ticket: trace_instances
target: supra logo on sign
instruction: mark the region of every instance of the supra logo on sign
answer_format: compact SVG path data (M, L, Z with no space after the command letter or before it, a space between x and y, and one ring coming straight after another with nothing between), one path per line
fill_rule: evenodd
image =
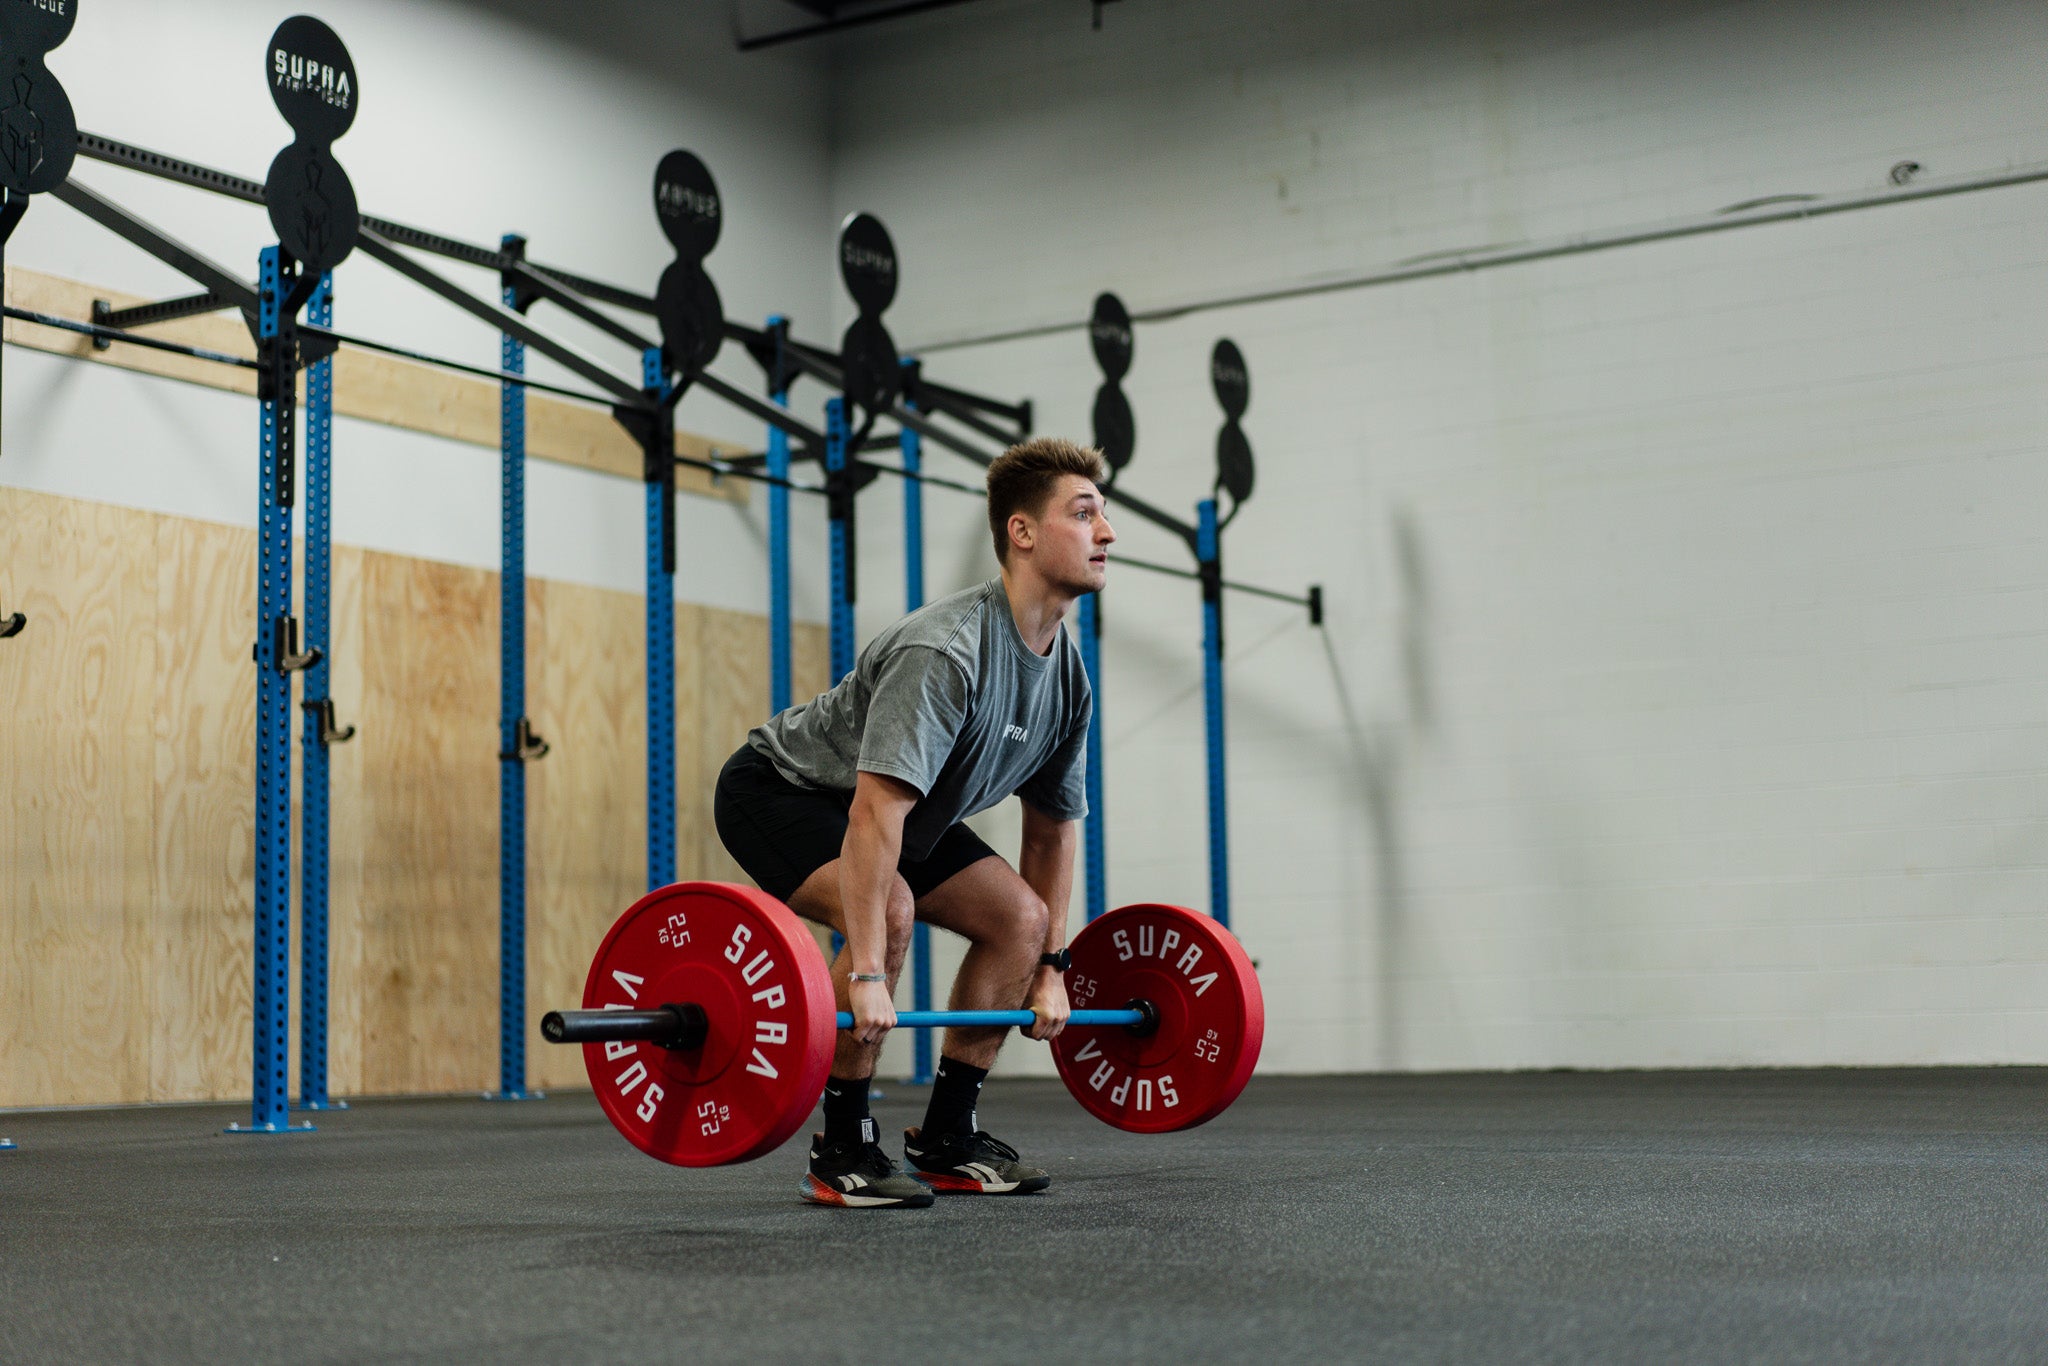
M704 219L716 219L719 215L719 202L716 195L706 194L684 185L664 182L658 188L658 207L662 213L672 216L685 214Z
M851 242L841 242L842 261L846 266L883 275L894 275L896 267L894 257Z
M1122 327L1112 322L1100 321L1091 324L1091 335L1095 340L1121 348L1129 348L1131 344L1131 334L1128 328Z
M280 46L273 50L274 83L297 93L315 93L327 103L343 109L349 108L352 98L351 82L347 71L288 51Z

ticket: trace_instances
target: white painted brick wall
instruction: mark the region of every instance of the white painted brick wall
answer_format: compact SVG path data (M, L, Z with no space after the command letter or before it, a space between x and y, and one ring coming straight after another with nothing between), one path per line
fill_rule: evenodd
M1140 426L1131 488L1180 509L1207 489L1218 414L1204 378L1208 345L1230 334L1249 358L1259 493L1227 538L1231 573L1289 588L1325 582L1332 616L1318 636L1282 606L1233 599L1229 624L1236 926L1263 967L1271 1070L2048 1061L2048 470L2048 187L2033 186L1141 325L1129 390ZM837 53L835 209L879 212L904 256L892 327L904 344L1081 316L1102 287L1136 308L1361 270L1427 251L1556 236L1704 212L1767 194L1875 189L1902 158L1944 176L2048 159L2048 12L2030 3L1331 4L1145 0L1112 8L1092 35L1082 7L991 0L847 42ZM1114 898L1205 901L1198 614L1190 586L1120 571L1107 603L1109 828ZM933 355L935 376L1038 400L1043 430L1084 433L1096 374L1079 333ZM933 593L989 572L972 504L931 494ZM899 608L891 498L863 504L863 631ZM1126 550L1174 560L1172 539L1125 517Z

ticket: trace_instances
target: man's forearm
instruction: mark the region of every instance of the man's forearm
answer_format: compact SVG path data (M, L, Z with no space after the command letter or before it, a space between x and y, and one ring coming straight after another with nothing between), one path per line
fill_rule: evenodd
M1027 836L1020 850L1019 874L1048 907L1048 923L1044 948L1048 952L1056 951L1066 944L1075 857L1078 846L1074 823L1064 821L1053 831L1038 837Z
M901 830L857 804L852 812L841 853L841 897L852 970L869 975L886 971L886 913L889 885L900 856Z

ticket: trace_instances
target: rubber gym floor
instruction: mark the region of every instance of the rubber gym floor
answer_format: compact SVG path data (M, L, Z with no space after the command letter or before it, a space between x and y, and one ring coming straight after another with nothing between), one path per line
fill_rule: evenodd
M1256 1079L1232 1111L1202 1129L1158 1139L1122 1134L1086 1118L1053 1081L992 1081L981 1117L1055 1171L1054 1189L1036 1197L942 1200L929 1211L835 1211L796 1201L801 1140L750 1166L696 1171L665 1167L627 1148L584 1093L511 1106L457 1098L362 1101L309 1136L223 1137L239 1106L0 1114L21 1150L0 1155L0 1354L7 1362L293 1360L1010 1362L1326 1359L1385 1361L2039 1361L2048 1357L2047 1069L1980 1070L1460 1075ZM918 1118L923 1092L888 1083L875 1112L890 1135Z

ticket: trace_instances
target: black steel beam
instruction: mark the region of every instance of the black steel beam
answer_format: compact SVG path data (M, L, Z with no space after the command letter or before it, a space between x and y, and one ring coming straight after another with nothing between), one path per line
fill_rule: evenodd
M1006 431L984 418L968 405L956 403L949 394L941 393L936 386L920 381L914 394L928 410L942 413L990 439L1007 446L1018 440L1020 434Z
M742 37L737 40L738 51L746 52L858 27L874 24L963 3L968 0L907 0L909 2L884 9L868 10L751 38Z
M116 329L144 326L217 312L234 307L232 302L215 291L209 290L198 294L115 309L102 306L104 301L95 301L95 322L103 326Z
M180 272L251 316L260 307L256 287L72 179L50 191L55 197Z
M657 344L593 307L582 298L573 286L563 283L555 276L515 259L507 267L504 273L523 283L535 293L617 340L643 352Z
M641 388L622 379L582 353L537 329L522 315L474 295L406 255L365 221L359 235L359 247L372 257L505 334L512 336L602 389L618 401L631 407L648 408L657 406Z
M986 468L996 458L966 440L934 424L925 416L897 404L888 413L900 424ZM1197 544L1198 534L1194 526L1129 493L1114 483L1103 489L1107 500L1127 507L1145 519L1176 534L1188 544L1192 553Z
M264 203L262 183L83 131L78 134L80 155L254 204ZM501 250L470 243L365 214L360 222L395 243L472 265L503 272L513 259ZM654 314L654 301L646 295L551 267L534 264L531 269L571 288L587 298L648 315Z
M789 411L757 397L705 371L690 381L751 415L821 451L826 441L825 435L794 417Z
M1028 429L1032 423L1033 409L1029 401L1019 404L1011 404L929 380L920 376L918 384L921 390L956 407L969 407L1004 418L1022 429Z

